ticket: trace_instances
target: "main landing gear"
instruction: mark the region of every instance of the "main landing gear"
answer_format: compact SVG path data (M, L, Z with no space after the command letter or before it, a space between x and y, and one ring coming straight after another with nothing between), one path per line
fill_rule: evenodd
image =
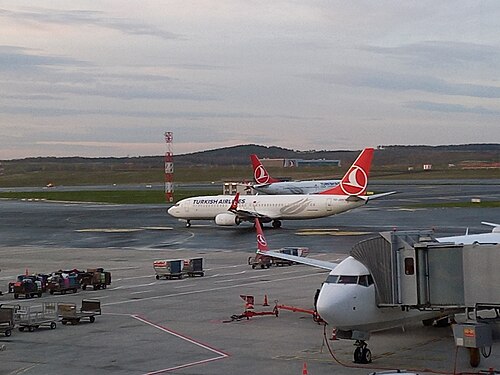
M373 362L372 361L371 351L367 348L367 343L363 340L356 340L355 344L356 348L354 352L354 361L355 363L366 364Z
M272 223L272 227L276 229L281 227L282 224L280 220L273 220Z

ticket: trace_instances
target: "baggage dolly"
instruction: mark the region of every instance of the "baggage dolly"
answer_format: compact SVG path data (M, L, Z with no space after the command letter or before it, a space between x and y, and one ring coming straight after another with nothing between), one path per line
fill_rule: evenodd
M14 312L16 308L16 306L8 305L9 306L4 305L0 305L0 333L3 333L6 337L10 337L15 326L14 317Z
M19 306L15 312L15 323L19 326L18 329L22 332L26 330L33 332L41 326L47 326L51 329L55 329L57 326L56 322L58 318L57 311L57 304L53 302L48 303L44 303L40 306Z
M88 319L90 323L95 323L95 315L101 315L101 309L99 300L84 299L82 302L82 307L78 311L76 304L72 303L58 303L58 313L61 318L61 322L64 326L69 323L75 325L79 324L81 319Z

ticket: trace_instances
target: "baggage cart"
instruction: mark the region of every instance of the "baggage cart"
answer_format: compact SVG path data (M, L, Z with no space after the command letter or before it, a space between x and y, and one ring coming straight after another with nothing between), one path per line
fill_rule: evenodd
M0 305L0 333L3 333L6 337L10 337L15 326L14 317L16 306L8 305Z
M20 332L27 330L32 332L42 326L46 326L54 330L57 326L56 322L58 318L57 311L57 304L53 302L48 302L37 306L20 306L15 310L14 317L15 323L19 326L18 328Z
M26 299L35 297L36 296L41 297L44 291L44 285L45 285L40 277L33 275L20 275L17 277L17 281L9 283L9 293L13 293L16 300L21 296L25 297Z
M78 274L67 274L58 272L51 275L48 279L47 289L51 295L56 293L65 294L68 292L76 293L80 288L80 284L78 280Z
M183 272L184 260L157 260L153 262L153 267L156 273L155 277L158 281L161 278L170 279L174 278L183 279Z
M184 267L183 271L190 277L200 276L202 277L204 276L203 265L203 258L192 258L184 262Z
M305 247L285 247L278 250L277 251L277 252L285 254L290 255L301 257L306 257L309 253L309 249ZM288 260L277 258L273 258L272 262L273 262L274 265L279 266L288 266L292 265L297 263L290 260Z
M95 269L87 269L87 272L80 273L79 278L82 289L85 290L90 285L94 290L105 289L111 284L111 273L106 271L102 268Z
M101 315L101 308L99 300L88 299L84 299L81 306L80 310L77 309L77 305L73 303L58 303L58 313L62 324L65 325L69 323L73 325L79 324L82 319L88 319L90 323L95 323L95 316Z

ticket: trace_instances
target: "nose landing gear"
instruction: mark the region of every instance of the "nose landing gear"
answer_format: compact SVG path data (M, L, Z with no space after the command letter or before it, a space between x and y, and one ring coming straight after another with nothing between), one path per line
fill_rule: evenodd
M354 352L354 362L357 363L364 364L371 363L372 361L371 351L367 348L367 343L363 340L356 340L355 344L356 348Z

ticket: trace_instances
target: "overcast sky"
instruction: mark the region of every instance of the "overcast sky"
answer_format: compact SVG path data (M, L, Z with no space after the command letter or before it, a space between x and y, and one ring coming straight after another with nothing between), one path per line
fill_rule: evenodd
M163 132L173 130L175 154L250 143L304 150L360 149L366 146L398 144L447 144L500 142L500 1L311 1L230 1L104 0L96 1L0 0L0 160L33 156L115 156L162 155L165 151Z

